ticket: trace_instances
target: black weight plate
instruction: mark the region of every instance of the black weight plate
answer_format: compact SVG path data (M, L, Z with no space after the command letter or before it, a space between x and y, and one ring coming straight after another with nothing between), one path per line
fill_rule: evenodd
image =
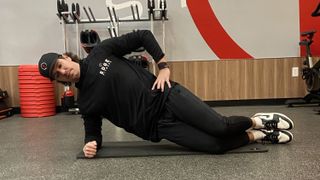
M61 13L63 10L63 8L60 0L57 0L57 10L59 14L60 16L61 14Z
M78 3L76 3L76 13L80 18L80 7Z

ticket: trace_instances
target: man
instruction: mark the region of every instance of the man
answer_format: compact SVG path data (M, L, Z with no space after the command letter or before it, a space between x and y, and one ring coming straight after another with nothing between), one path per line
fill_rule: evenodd
M106 118L115 125L146 140L156 142L165 139L194 150L212 153L222 153L258 140L267 141L274 143L286 143L291 141L293 136L289 131L294 126L291 119L281 113L259 113L251 117L235 116L227 117L220 115L185 88L177 83L169 80L170 76L170 70L163 52L151 32L147 30L139 30L122 36L105 40L95 47L86 58L78 63L68 55L61 55L54 53L43 54L39 62L39 70L42 75L53 80L64 82L73 82L79 90L78 104L84 121L85 133L85 144L83 150L86 157L91 158L95 156L97 151L101 148L102 138L101 132L102 118ZM141 47L144 47L157 63L159 70L157 78L146 70L132 63L123 56Z

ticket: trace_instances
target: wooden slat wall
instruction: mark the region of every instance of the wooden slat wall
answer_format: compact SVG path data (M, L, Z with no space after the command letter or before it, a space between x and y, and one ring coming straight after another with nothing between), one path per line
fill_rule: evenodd
M256 99L285 98L303 97L305 94L305 86L300 73L298 77L291 77L291 73L292 67L302 67L302 58L280 58L278 59L241 60L199 61L182 61L170 62L171 70L171 79L180 83L188 88L201 98L204 100L233 100ZM7 100L10 106L18 107L19 105L18 70L18 66L0 66L0 88L8 91L10 98ZM57 104L60 104L60 98L63 92L63 86L56 83L56 100Z
M19 106L20 100L19 96L18 77L18 67L16 66L11 66L1 67L0 65L0 88L8 92L9 98L5 100L7 102L9 106Z
M284 59L235 60L212 61L171 62L171 75L172 79L184 85L204 100L230 100L253 99L287 98L303 97L305 93L305 86L301 76L297 77L291 77L291 73L292 67L302 67L302 62L301 58L288 58Z

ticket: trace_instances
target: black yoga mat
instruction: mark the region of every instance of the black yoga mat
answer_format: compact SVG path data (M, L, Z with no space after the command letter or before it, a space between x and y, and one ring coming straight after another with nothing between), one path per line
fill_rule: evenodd
M121 142L104 142L101 149L98 152L95 158L105 158L128 157L135 157L158 156L164 156L183 155L187 155L206 154L206 153L194 151L175 144L167 141L162 141L158 143L154 143L147 141L123 141ZM228 153L256 153L267 152L268 150L265 145L257 144L250 144L227 152ZM77 159L81 159L86 158L82 151L77 155Z

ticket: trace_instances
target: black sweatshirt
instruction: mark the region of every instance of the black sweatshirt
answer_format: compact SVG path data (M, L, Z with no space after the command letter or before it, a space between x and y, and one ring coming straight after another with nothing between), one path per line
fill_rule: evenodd
M132 52L140 47L144 47L153 58L157 62L165 56L150 30L140 30L120 36L122 37L111 38L103 41L93 49L91 53L80 64L80 73L81 71L80 81L75 85L79 90L78 104L84 120L85 132L85 143L96 139L99 148L101 147L102 137L101 132L102 118L106 118L115 125L146 140L159 141L155 130L157 121L163 108L165 100L169 91L167 87L163 93L159 90L151 90L152 86L156 79L156 77L148 71L124 58L123 56Z

